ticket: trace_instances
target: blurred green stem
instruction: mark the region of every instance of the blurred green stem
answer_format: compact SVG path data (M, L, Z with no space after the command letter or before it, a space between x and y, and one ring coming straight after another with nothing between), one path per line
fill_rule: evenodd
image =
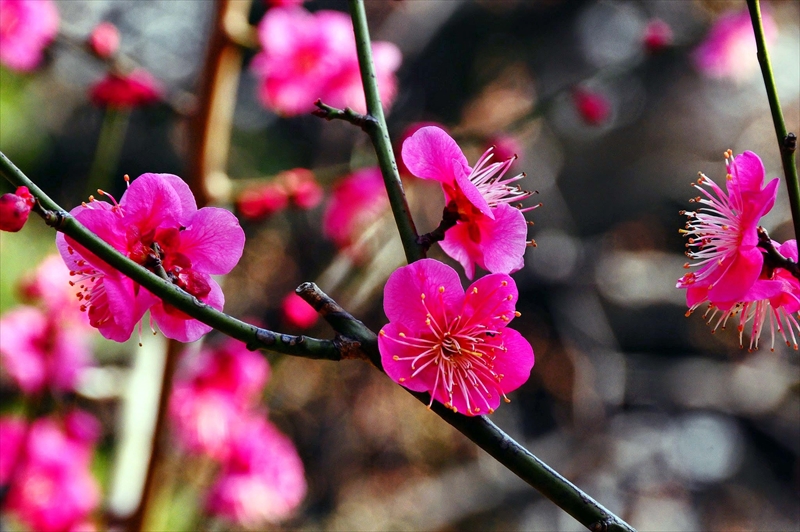
M97 193L97 188L110 188L109 184L112 172L117 168L131 113L130 108L119 108L109 107L105 109L97 146L87 182L87 189L86 196Z
M790 202L795 238L800 238L800 181L796 164L795 156L797 137L792 133L788 133L780 103L767 48L762 19L759 0L747 0L747 2L754 31L757 48L757 57L761 68L781 156L782 163Z
M225 314L200 301L175 285L151 272L120 253L84 226L51 199L13 164L4 154L0 151L0 174L15 186L26 186L38 201L37 212L48 224L78 242L113 268L127 276L155 295L192 317L232 337L244 342L252 349L264 349L289 355L315 359L341 360L340 353L333 341L276 333L241 321Z
M353 24L360 70L367 106L367 113L375 120L368 122L364 128L369 135L374 145L397 227L399 231L406 257L409 263L425 257L425 253L417 243L418 235L408 206L396 163L380 98L372 55L369 32L363 0L348 0Z

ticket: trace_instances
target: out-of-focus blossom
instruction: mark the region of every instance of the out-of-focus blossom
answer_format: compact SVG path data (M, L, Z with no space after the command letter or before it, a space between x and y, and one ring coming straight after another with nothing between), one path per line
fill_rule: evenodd
M0 196L0 231L17 232L24 226L35 203L35 199L30 193L27 187L21 186L16 189L15 193L7 193Z
M533 351L527 340L516 331L506 327L518 314L515 310L518 293L513 279L506 274L490 274L476 281L464 293L457 271L433 259L423 259L395 271L388 279L384 293L384 310L390 322L380 331L378 339L383 367L392 379L410 390L431 393L431 402L436 400L455 412L471 416L494 412L506 395L528 380L534 361Z
M220 477L211 488L206 501L206 508L209 513L228 519L247 528L259 528L268 523L274 523L289 517L302 501L307 489L302 463L292 442L270 423L261 417L254 416L240 426L232 443L230 455L223 467Z
M106 59L115 55L119 49L120 41L120 34L118 28L113 24L109 22L100 22L92 31L88 38L87 44L92 52L98 57L102 59Z
M695 262L684 267L700 268L684 275L677 283L677 288L687 289L687 304L691 312L707 300L720 308L729 308L738 301L742 301L760 275L764 261L762 251L758 246L757 228L760 220L774 205L778 184L777 178L764 185L765 173L763 164L756 154L748 151L734 158L730 149L726 154L727 175L725 191L702 173L694 187L703 194L692 200L703 206L696 211L683 211L688 218L684 233L688 238L686 255Z
M284 321L292 326L304 329L311 327L317 322L319 315L305 300L295 293L291 292L283 299L282 306L282 310Z
M268 6L274 7L297 6L301 6L305 0L265 0Z
M702 74L712 78L727 78L740 83L748 79L756 72L758 65L755 38L748 8L737 11L728 12L718 17L704 40L693 52L693 60L696 67ZM778 28L769 11L762 10L762 21L767 45L773 44L777 38Z
M194 356L187 356L183 359L170 400L169 410L176 437L186 449L192 452L206 454L218 460L224 460L230 451L232 438L237 426L248 416L248 411L253 408L268 378L269 367L263 356L248 350L243 343L233 340L229 340L217 349L204 349Z
M358 71L356 51L350 18L342 12L323 10L311 13L299 7L277 7L269 10L259 25L259 39L263 49L253 60L252 69L261 79L260 97L265 106L282 115L291 116L312 111L316 100L321 99L332 105L353 107L360 112L365 112L364 96ZM392 43L374 42L373 46L375 66L384 105L390 106L396 91L396 81L394 74L402 59L399 50Z
M100 490L97 482L92 476L89 469L92 452L92 442L73 439L64 431L58 421L48 418L43 418L34 422L27 431L24 447L19 450L16 459L20 461L15 468L4 509L15 516L19 521L31 529L46 532L63 532L84 525L89 515L98 505L100 498ZM5 430L7 424L1 424L0 430Z
M646 50L651 53L656 53L661 51L669 46L673 44L673 34L672 29L669 24L660 19L655 18L649 21L646 25L643 34L642 41Z
M245 190L239 195L236 201L237 211L245 218L251 220L257 220L267 218L286 208L288 204L288 196L284 187L278 183L269 183L263 185L252 187Z
M484 153L473 168L469 166L466 158L456 143L446 132L436 127L423 127L405 141L402 148L402 157L409 170L417 177L439 181L445 194L446 209L457 215L458 222L446 232L440 247L450 256L462 264L468 277L474 277L475 264L493 273L511 273L520 269L524 264L523 256L527 245L527 224L523 212L539 206L524 208L511 205L529 197L533 193L509 184L524 178L524 173L504 180L504 175L515 159L490 163L493 153L491 148Z
M599 126L604 124L610 116L611 112L611 104L607 97L602 93L585 88L579 87L572 91L572 99L578 114L585 123L592 126Z
M81 371L92 363L91 338L84 323L70 318L65 314L50 314L32 306L19 306L5 313L0 319L0 359L5 370L25 393L37 393L48 387L58 390L72 390Z
M179 287L216 309L222 310L224 297L218 283L210 276L228 273L236 265L242 254L245 236L234 215L227 210L208 207L198 210L190 189L178 176L167 174L144 174L131 183L119 202L91 201L72 210L71 214L84 225L133 261L152 270L160 263L170 280ZM82 309L87 310L90 322L107 338L118 341L126 341L145 312L150 309L152 318L166 337L185 342L196 340L212 329L158 299L133 281L109 266L72 239L58 233L57 246L66 264L74 274L74 282L82 286Z
M339 248L348 249L357 255L361 252L353 247L367 227L379 219L389 207L389 203L380 169L376 167L371 167L359 170L345 177L334 186L329 203L323 217L323 232L325 236L333 241Z
M278 177L281 181L291 201L300 209L312 209L321 203L324 193L322 188L316 180L312 171L300 167L280 173Z
M23 277L19 283L18 288L21 296L25 301L35 304L41 304L51 318L64 319L76 322L74 326L84 325L89 326L85 314L81 313L76 302L76 297L81 288L68 284L71 279L69 271L61 257L57 254L53 254L46 257L31 274Z
M28 71L34 69L42 60L44 50L56 35L58 29L59 17L55 3L51 0L0 0L0 63L10 69L18 71Z
M95 83L90 87L89 94L91 100L95 105L122 108L135 107L154 103L160 100L163 92L159 83L150 73L143 69L138 69L126 75L110 72L103 78Z
M22 445L26 437L26 422L20 418L14 417L0 417L0 486L5 486L10 480L12 474L17 466L17 462L21 457L19 453Z

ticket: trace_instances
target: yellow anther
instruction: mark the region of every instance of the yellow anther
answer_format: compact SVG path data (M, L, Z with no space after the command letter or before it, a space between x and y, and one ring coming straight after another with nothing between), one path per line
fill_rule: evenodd
M504 287L508 285L507 281L503 281L500 283L502 284L500 285Z
M444 293L445 289L445 287L443 286L439 286L438 289L439 293Z
M379 333L379 336L385 336L386 334L384 330L382 328Z
M394 361L399 361L399 356L395 355L392 357Z
M406 334L402 332L401 333L400 331L399 336L405 338L406 336Z
M401 383L406 381L406 379L402 377L401 377L397 380Z
M472 291L470 292L477 295L478 291L477 287L473 287Z
M426 297L424 293L423 292L420 296L423 301Z
M506 300L511 301L513 300L513 296L514 295L510 294L506 297Z
M521 316L521 312L517 311L515 311L515 317L519 317Z

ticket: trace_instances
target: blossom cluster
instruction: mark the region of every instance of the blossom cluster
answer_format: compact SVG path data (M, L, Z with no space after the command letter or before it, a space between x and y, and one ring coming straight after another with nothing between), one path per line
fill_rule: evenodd
M225 209L208 207L198 209L193 195L187 184L177 176L169 174L144 174L131 183L119 202L103 191L112 202L91 200L70 211L74 217L110 245L135 262L161 275L199 300L218 310L223 308L224 296L218 284L211 276L229 273L240 259L244 244L244 233L234 215ZM104 338L126 342L138 323L141 333L141 320L146 310L166 337L184 342L195 341L212 328L191 318L171 305L162 301L126 276L111 267L70 237L59 233L56 239L57 247L69 269L73 284L80 287L81 310L86 311L91 325L99 329Z
M749 349L757 349L765 322L769 319L773 350L776 330L790 348L799 349L795 331L800 332L796 315L800 308L800 281L797 268L798 254L796 240L781 243L771 241L759 227L760 220L773 208L777 194L778 178L764 185L765 171L762 161L755 153L748 151L734 157L730 149L726 154L727 175L724 189L703 174L693 186L699 190L701 195L691 200L701 206L695 211L682 211L688 219L684 233L688 238L686 255L693 261L684 267L694 269L679 279L676 287L687 291L688 315L706 302L710 306L706 316L711 324L715 320L714 329L725 326L728 320L737 316L741 345L746 325L751 322ZM768 255L771 248L783 259L776 263Z
M324 10L311 13L298 6L271 8L259 24L258 35L262 50L253 60L251 67L260 80L259 97L266 107L284 116L292 116L312 111L316 100L323 99L327 104L339 107L349 107L363 113L366 109L351 21L343 12ZM372 52L383 106L390 106L396 93L397 81L395 75L402 59L399 49L390 42L372 42Z
M209 513L223 517L249 528L256 528L285 519L295 510L305 496L306 486L302 463L291 441L266 419L266 413L258 408L258 401L268 378L269 367L264 357L246 349L243 343L232 339L215 349L204 348L197 355L185 354L170 398L169 411L175 435L184 448L191 453L209 457L220 464L222 469L206 497L206 508Z

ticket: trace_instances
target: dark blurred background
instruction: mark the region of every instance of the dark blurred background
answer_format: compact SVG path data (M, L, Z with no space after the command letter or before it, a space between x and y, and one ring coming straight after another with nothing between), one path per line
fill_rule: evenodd
M744 8L744 1L367 1L373 40L392 40L403 51L398 97L387 119L395 142L413 122L440 122L460 141L471 163L500 134L514 138L519 151L515 170L528 173L523 186L538 190L543 207L528 214L537 246L526 253L526 267L514 275L521 292L515 326L533 344L536 360L533 376L492 419L541 458L639 530L800 530L800 357L777 339L774 353L766 334L758 351L741 350L735 326L712 334L699 312L686 319L684 293L673 287L684 271L684 239L678 234L698 170L721 183L725 174L723 151L753 150L763 158L769 179L783 174L763 83L757 70L742 80L710 79L694 67L691 55L722 11ZM297 517L282 526L294 530L580 530L582 526L492 460L383 375L362 362L329 363L268 355L274 371L265 397L271 419L295 441L305 465L310 491ZM300 332L282 323L279 301L299 283L311 279L376 331L386 322L381 307L383 282L404 259L390 219L379 220L369 257L352 262L320 235L322 207L307 211L289 210L263 223L246 223L248 239L243 261L225 281L226 311L289 332ZM103 112L86 101L86 88L103 70L74 50L55 46L43 71L23 77L0 69L0 148L54 198L71 207L87 196L87 182L103 122ZM258 80L246 68L255 52L247 52L236 103L228 173L232 179L263 177L299 166L318 170L325 187L348 169L375 163L368 139L357 127L307 116L283 119L262 108L256 96ZM58 1L63 29L81 36L102 19L115 23L122 33L122 50L148 68L166 87L172 102L190 102L198 82L213 5L205 1ZM133 110L109 188L122 193L122 173L184 172L189 122L170 104ZM772 58L789 131L800 131L800 2L764 2L779 25ZM21 233L0 235L2 308L12 305L15 279L52 248L52 232L31 223ZM407 177L405 182L420 231L433 230L443 205L435 186ZM176 478L155 522L163 529L186 527L180 478L193 474L173 467ZM575 107L574 89L579 86L604 95L610 109L602 123L588 124ZM782 184L776 206L763 222L775 241L792 237L788 201ZM673 31L672 43L654 54L641 44L645 27L657 17ZM98 470L112 469L117 441L111 438L100 457ZM308 1L306 8L347 10L345 1ZM109 355L105 362L123 372L132 365L127 355ZM306 333L321 338L333 333L321 322ZM250 20L257 24L267 7L256 0ZM436 247L431 256L452 264Z

